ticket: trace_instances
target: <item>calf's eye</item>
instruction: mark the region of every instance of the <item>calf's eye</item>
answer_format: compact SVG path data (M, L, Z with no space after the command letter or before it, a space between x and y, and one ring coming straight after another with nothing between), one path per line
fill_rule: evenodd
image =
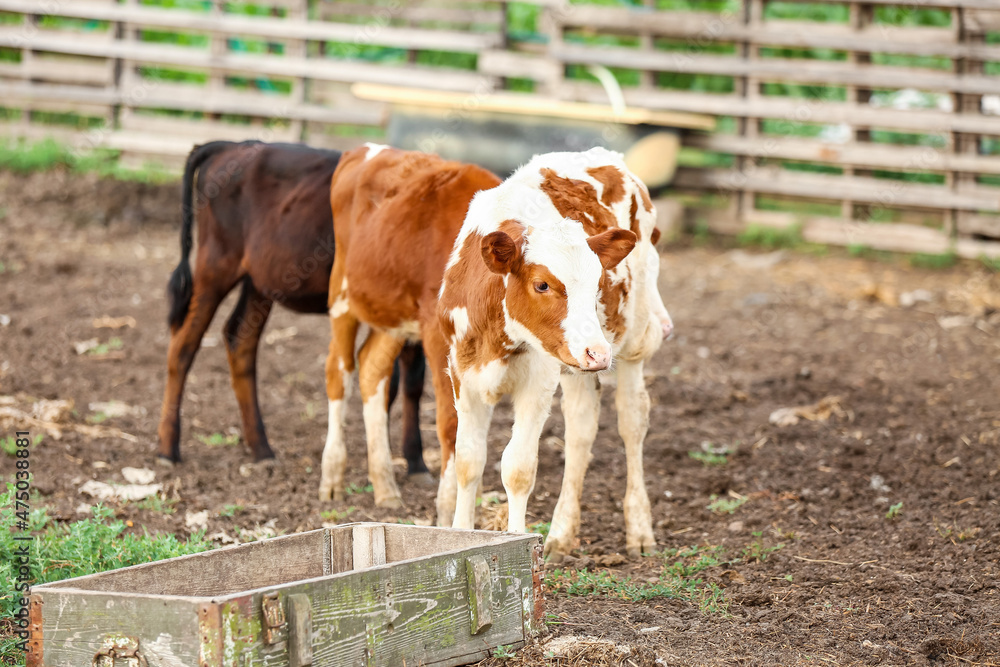
M537 293L547 293L549 290L549 285L544 282L537 282L533 285Z

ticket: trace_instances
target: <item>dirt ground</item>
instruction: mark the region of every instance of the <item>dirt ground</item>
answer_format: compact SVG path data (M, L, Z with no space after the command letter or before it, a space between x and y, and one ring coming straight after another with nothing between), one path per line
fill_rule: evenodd
M857 260L840 251L768 253L688 240L665 245L661 290L678 331L647 370L653 405L644 461L660 548L721 547L727 561L699 575L725 589L722 609L702 611L696 601L658 598L643 602L549 591L550 637L512 659L492 658L490 664L741 665L839 664L936 665L1000 664L1000 277L973 263L946 270L916 270L903 261ZM219 331L235 300L231 297L214 323L189 379L183 416L182 465L167 470L153 459L167 348L165 282L178 257L179 186L142 186L53 173L27 176L0 174L0 316L0 368L0 393L27 407L36 399L70 399L76 407L59 440L48 434L32 455L36 484L55 516L71 521L86 498L78 490L86 480L121 482L123 466L155 469L169 503L121 503L117 512L136 526L187 534L186 517L208 509L207 531L218 538L319 528L324 522L362 520L430 522L434 511L433 490L401 481L406 508L397 512L375 509L367 484L360 403L349 411L348 432L352 458L348 479L358 491L339 504L318 502L319 459L327 427L322 367L329 333L326 320L275 309L260 354L261 403L277 464L254 468L236 436L240 423ZM626 467L613 410L613 387L604 387L601 426L583 498L581 549L570 563L646 583L661 572L663 557L625 561L621 507ZM530 521L548 521L560 487L562 419L556 404L543 437ZM484 490L503 492L496 464L510 427L510 410L501 408L492 431ZM427 395L421 412L429 465L437 464L432 401ZM814 405L829 399L793 425L771 424L774 410ZM729 513L709 510L713 497L746 502ZM96 402L121 401L133 410L111 418ZM134 318L118 328L95 328L95 318ZM73 345L95 338L104 346L79 355ZM397 457L399 419L392 430ZM110 436L116 428L134 439Z

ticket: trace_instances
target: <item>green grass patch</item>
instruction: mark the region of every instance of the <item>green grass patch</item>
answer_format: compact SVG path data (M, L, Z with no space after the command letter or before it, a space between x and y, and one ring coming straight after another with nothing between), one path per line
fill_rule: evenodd
M86 354L90 356L103 356L108 354L113 351L121 350L124 345L122 340L117 337L113 337L105 343L102 343L86 351Z
M207 436L202 434L195 434L196 439L208 446L236 446L239 442L239 433L224 434L219 432L215 432Z
M688 451L688 456L691 458L701 462L705 466L722 466L728 464L728 457L727 453L716 453L697 450Z
M920 3L900 3L900 5L875 6L873 16L873 23L897 26L951 27L951 12L947 9L928 8L920 7Z
M134 507L141 510L145 510L157 513L169 515L173 514L177 511L174 506L179 501L166 499L158 494L155 494L134 503Z
M15 436L8 436L0 439L0 449L6 454L10 456L15 456L18 448ZM39 445L44 439L44 434L37 434L33 439L31 443L32 447Z
M5 492L0 493L0 581L2 585L0 596L0 618L10 619L19 607L19 595L16 591L18 572L15 555L21 545L28 544L30 553L31 584L35 585L208 550L214 546L198 532L185 541L171 534L156 535L128 533L125 522L115 519L113 509L100 506L92 508L93 517L70 523L60 523L49 517L44 508L33 509L27 517L29 531L35 538L30 542L16 541L15 537L23 534L14 527L20 519L14 512L14 485L8 484ZM17 638L9 634L11 627L4 625L0 627L0 664L23 664L23 655L16 648Z
M733 498L721 498L714 494L710 496L710 502L707 508L714 513L719 514L732 514L749 500L745 497Z
M916 253L909 256L909 262L912 267L930 269L945 269L953 267L957 263L959 259L957 254L953 252L937 254Z
M120 180L150 183L161 183L176 180L176 176L169 173L160 165L148 164L138 170L121 166L118 162L118 151L100 150L84 152L75 151L66 145L49 138L36 142L13 139L0 140L0 170L7 170L20 173L25 173L58 169L67 169L76 173L94 173L102 177L110 177Z
M846 23L849 19L849 8L845 5L835 5L823 3L814 3L782 0L765 3L764 12L764 19L779 19L836 23Z
M528 526L528 531L534 533L538 534L543 536L543 538L547 538L551 528L551 522L537 522Z
M781 228L762 225L748 224L746 228L737 236L737 240L740 245L761 247L769 249L790 248L795 248L803 244L801 227L797 225Z
M885 516L886 519L893 520L897 518L902 514L903 508L903 502L901 502L891 505Z
M985 255L981 255L980 260L981 264L988 270L995 273L1000 272L1000 257L992 258Z
M785 544L781 543L774 545L766 545L761 538L763 532L759 531L752 532L755 540L741 550L741 558L745 563L758 562L763 562L767 559L769 555L783 548Z
M219 516L225 518L231 518L233 517L244 509L243 505L237 504L226 504L223 509L219 511Z
M346 488L347 495L351 495L369 493L373 493L373 485L369 483L363 486L360 486L354 483L350 483Z
M324 520L336 523L340 523L346 519L358 509L354 506L350 506L343 510L332 509L321 511L321 516Z
M656 582L640 582L628 576L622 577L605 570L594 572L583 570L554 570L545 576L545 583L552 590L571 596L597 596L610 597L630 601L645 601L658 598L679 599L696 603L703 612L726 612L728 606L721 588L713 582L706 582L700 575L706 571L724 565L721 547L701 547L694 546L681 549L671 549L661 553L662 563Z

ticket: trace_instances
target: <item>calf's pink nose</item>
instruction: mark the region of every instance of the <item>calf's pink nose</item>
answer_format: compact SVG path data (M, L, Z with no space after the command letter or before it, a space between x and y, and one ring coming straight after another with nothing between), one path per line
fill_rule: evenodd
M595 346L586 349L583 368L587 370L605 370L610 366L611 356L611 352L609 348L605 346Z
M661 324L663 335L663 339L668 339L673 333L673 324L670 318L669 317L661 319Z

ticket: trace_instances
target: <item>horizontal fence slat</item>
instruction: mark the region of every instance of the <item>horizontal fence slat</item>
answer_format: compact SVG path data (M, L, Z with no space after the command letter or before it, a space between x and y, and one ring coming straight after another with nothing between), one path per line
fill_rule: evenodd
M289 40L319 40L349 42L361 45L371 44L409 49L430 49L473 53L496 46L501 42L498 34L393 27L376 24L353 24L268 17L252 17L228 14L201 13L181 10L152 8L139 5L118 5L94 2L79 2L71 4L56 4L50 15L130 23L136 27L142 26L224 34L253 36ZM37 0L0 0L0 10L27 14L39 11Z
M828 163L837 165L920 171L949 171L1000 174L1000 156L992 156L969 154L955 154L929 147L900 146L883 144L861 143L839 144L812 140L765 136L753 138L724 134L692 136L685 141L685 145L712 151L757 157L785 159Z
M783 170L776 167L756 167L744 171L721 169L680 169L675 179L676 187L709 188L732 192L745 191L815 199L846 200L871 203L889 207L915 206L936 209L952 209L1000 211L1000 188L992 193L979 188L974 191L955 192L944 186L932 186L902 181L855 176L813 174Z
M346 82L362 81L388 84L421 86L429 89L471 92L493 87L492 81L483 75L459 70L444 70L421 66L384 66L376 64L340 60L226 53L212 54L203 49L158 45L136 42L110 42L102 44L83 43L50 31L40 32L31 39L31 49L79 55L125 59L138 63L150 63L263 76L299 77ZM18 29L2 28L0 32L0 47L20 47L23 40Z
M1000 31L1000 10L994 8L993 11L989 11L978 9L966 9L962 16L963 24L963 29L971 33L980 33L994 31Z
M105 61L92 62L64 59L59 61L55 59L35 57L19 64L0 63L0 77L28 80L69 83L94 86L104 86L113 84L113 74L112 63Z
M501 50L487 50L479 54L478 63L478 70L486 74L497 76L528 78L537 81L547 81L553 79L562 69L562 64L555 60L535 55Z
M621 8L590 6L574 6L573 11L558 15L563 27L631 34L648 31L657 36L690 41L684 54L699 53L707 43L747 42L759 45L810 49L821 48L872 53L885 53L1000 60L1000 47L994 45L956 42L955 32L948 28L902 27L871 25L856 30L845 24L782 20L769 20L754 26L741 23L735 16L705 12L651 11L639 7Z
M960 132L976 134L1000 135L1000 116L921 110L902 110L861 106L842 102L765 96L753 99L732 95L670 90L643 90L626 88L623 92L627 104L641 108L662 109L726 116L740 116L824 124L846 124L858 127L874 127L926 133ZM567 81L562 84L559 93L561 98L596 103L607 103L607 94L599 85Z
M890 5L903 7L908 9L917 7L924 8L934 7L939 8L956 8L997 10L996 0L863 0L863 4L880 5ZM827 4L837 4L841 5L852 4L852 0L808 0L812 2Z
M551 56L565 63L589 64L665 72L752 77L767 81L786 81L830 85L851 85L872 88L908 88L976 94L1000 94L1000 77L984 75L971 75L957 76L949 72L937 72L909 67L876 66L856 67L852 63L794 59L743 59L737 56L723 56L613 47L590 47L564 44L550 49Z
M406 6L406 2L400 2L393 6L367 5L343 3L324 3L320 4L320 11L324 17L339 16L357 17L362 16L370 16L382 20L403 20L413 22L435 22L459 24L477 24L481 25L498 24L503 21L502 9L459 8Z
M956 225L959 234L968 235L982 235L1000 239L1000 216L978 215L971 214L960 217Z
M81 87L9 84L0 81L0 98L7 104L21 104L32 105L39 102L96 105L119 105L135 107L280 118L305 121L344 124L381 125L384 120L381 114L347 108L331 108L313 104L293 103L290 98L256 93L222 93L194 87L164 84L130 90L98 89Z

